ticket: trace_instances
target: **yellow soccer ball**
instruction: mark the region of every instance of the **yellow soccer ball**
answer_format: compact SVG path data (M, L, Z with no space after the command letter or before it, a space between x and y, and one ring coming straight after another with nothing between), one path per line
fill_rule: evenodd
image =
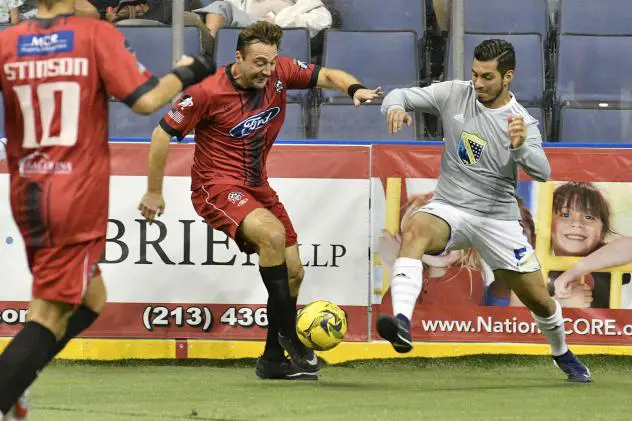
M319 300L311 303L300 309L297 315L297 330L298 336L302 343L309 348L320 351L332 349L342 341L347 331L348 326L346 314L342 309L335 304L329 301Z

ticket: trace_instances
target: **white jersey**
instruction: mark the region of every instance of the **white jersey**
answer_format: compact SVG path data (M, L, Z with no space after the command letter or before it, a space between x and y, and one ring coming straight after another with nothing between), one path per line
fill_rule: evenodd
M478 101L472 82L460 81L448 81L434 84L428 87L395 89L386 96L382 105L382 113L398 108L440 115L443 123L445 146L442 156L439 180L432 200L449 204L471 214L503 220L520 220L520 214L515 194L519 165L536 181L546 181L550 175L550 167L542 146L542 140L537 121L513 97L505 106L495 109L487 108ZM523 115L527 130L527 136L523 145L515 149L511 148L511 141L508 134L508 115Z

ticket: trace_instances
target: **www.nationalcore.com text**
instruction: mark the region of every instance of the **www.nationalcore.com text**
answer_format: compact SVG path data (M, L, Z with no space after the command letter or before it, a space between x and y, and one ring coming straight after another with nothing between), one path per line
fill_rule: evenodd
M497 319L487 316L478 316L475 321L455 320L421 320L420 325L424 331L432 333L450 332L451 333L471 333L475 334L482 333L516 334L537 334L541 332L534 321L531 322L519 321L517 317L505 319ZM632 325L625 325L618 328L616 319L587 319L581 318L575 319L565 318L566 335L575 335L632 336Z

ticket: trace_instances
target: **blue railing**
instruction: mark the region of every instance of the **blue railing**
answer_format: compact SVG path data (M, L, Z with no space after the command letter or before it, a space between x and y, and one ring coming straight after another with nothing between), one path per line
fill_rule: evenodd
M365 145L416 145L441 146L444 141L436 140L409 140L405 141L377 140L341 140L278 140L275 144L288 145L356 145L360 146ZM544 147L574 148L619 149L628 149L632 148L632 143L627 144L615 143L571 143L545 142ZM125 142L146 143L150 141L150 138L127 137L111 137L110 142ZM187 137L181 143L193 143L193 137Z

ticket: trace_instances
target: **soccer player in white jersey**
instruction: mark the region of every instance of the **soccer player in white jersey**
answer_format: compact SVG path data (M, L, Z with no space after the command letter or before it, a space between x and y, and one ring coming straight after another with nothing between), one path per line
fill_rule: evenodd
M494 271L494 276L512 290L531 311L538 326L550 343L554 362L566 373L569 381L585 383L592 381L589 370L574 356L565 343L564 324L560 304L549 295L535 254L520 225L520 214L515 194L519 165L533 179L543 182L550 176L550 167L543 149L537 121L517 102L509 87L513 79L516 59L513 46L505 40L489 39L475 47L471 81L446 81L422 88L394 89L383 100L382 111L386 115L389 132L394 133L413 121L407 111L418 111L439 115L443 122L445 142L438 183L433 199L416 213L402 228L402 243L393 271L391 287L394 316L383 316L377 322L379 335L391 342L397 352L403 353L411 351L410 322L415 304L422 288L422 255L474 247Z

